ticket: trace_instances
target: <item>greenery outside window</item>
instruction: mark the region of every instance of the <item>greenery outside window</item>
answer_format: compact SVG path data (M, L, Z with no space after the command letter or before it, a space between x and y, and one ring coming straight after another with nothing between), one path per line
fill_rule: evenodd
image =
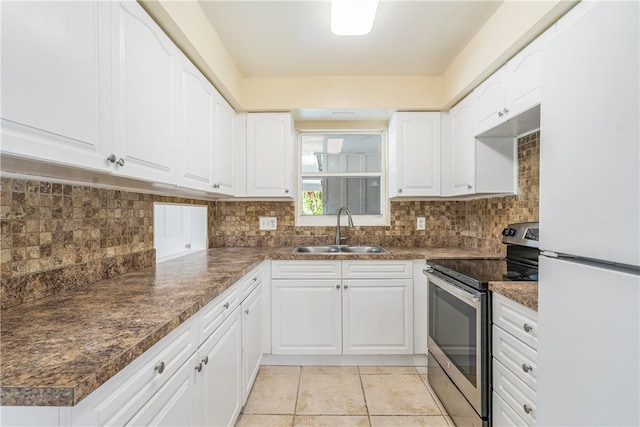
M297 150L298 156L298 190L296 200L297 208L296 225L336 225L335 213L342 207L347 207L352 214L356 226L371 225L388 225L388 204L386 186L386 132L382 131L307 131L299 133Z

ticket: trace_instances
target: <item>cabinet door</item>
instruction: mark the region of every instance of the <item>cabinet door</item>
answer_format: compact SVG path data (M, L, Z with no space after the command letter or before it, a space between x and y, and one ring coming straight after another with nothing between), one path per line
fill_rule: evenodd
M473 126L474 136L492 128L501 123L504 119L507 112L506 103L506 68L503 66L480 85L473 91L475 113L474 111L475 122Z
M440 113L430 112L423 112L419 113L397 113L392 120L392 133L390 137L390 197L407 196L435 196L440 194Z
M272 280L272 354L342 354L341 280Z
M413 324L412 320L413 304L412 279L391 279L379 280L372 279L368 280L343 280L343 354L413 354Z
M178 50L152 19L146 13L137 2L118 2L113 4L112 19L112 44L114 48L113 78L114 124L114 154L125 163L114 170L119 174L150 181L171 183L174 181L176 128L176 83Z
M186 57L181 56L178 74L179 100L179 138L180 148L179 152L180 164L178 170L180 175L179 180L184 186L205 191L212 191L211 181L212 177L212 165L211 160L213 155L215 108L214 99L214 88Z
M242 304L242 330L243 352L243 403L246 402L259 369L262 356L262 298L262 286L260 283L245 300Z
M540 104L540 91L542 76L542 50L546 42L552 35L556 27L552 27L537 38L510 60L506 65L506 95L507 117L513 117L539 104Z
M247 115L247 196L262 196L293 197L292 187L293 149L293 136L291 115L287 113L256 113Z
M473 127L474 110L473 105L473 95L464 99L449 112L447 136L443 141L442 170L443 182L442 195L453 196L471 194L475 193L475 141Z
M198 399L201 404L199 425L208 426L233 426L242 406L242 351L241 312L239 306L201 346L198 352L198 360L196 365L202 369L196 375L196 380L198 384Z
M108 170L107 155L111 148L110 124L108 111L110 107L110 53L108 36L109 4L95 1L77 2L2 2L2 65L1 76L2 152L28 158L98 170Z
M215 109L216 121L214 146L215 146L213 163L214 165L214 174L213 183L215 192L231 195L233 195L235 190L234 179L235 170L234 165L234 132L235 112L231 106L216 92L215 101Z
M169 380L144 405L127 424L137 426L196 426L196 410L197 406L196 397L194 368L197 356L193 354Z

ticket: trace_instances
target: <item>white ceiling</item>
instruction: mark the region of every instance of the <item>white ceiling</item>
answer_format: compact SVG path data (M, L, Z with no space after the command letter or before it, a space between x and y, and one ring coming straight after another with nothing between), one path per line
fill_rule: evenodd
M330 30L330 0L251 1L237 0L199 0L202 8L225 44L243 77L375 76L413 76L440 75L498 7L502 1L418 0L380 0L372 32L365 36L334 36Z

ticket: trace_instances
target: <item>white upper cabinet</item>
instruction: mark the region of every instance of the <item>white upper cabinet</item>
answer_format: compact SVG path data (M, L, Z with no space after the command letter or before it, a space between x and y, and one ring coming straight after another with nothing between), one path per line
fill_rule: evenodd
M179 95L179 156L180 162L178 166L179 182L188 187L199 189L206 191L212 191L212 160L214 156L215 108L215 90L189 60L183 57L180 62L178 74Z
M440 112L401 112L395 114L390 121L389 132L389 197L440 196Z
M1 85L2 89L2 152L22 157L99 170L109 170L105 154L109 152L111 144L110 125L110 51L108 35L108 2L3 2L1 27L2 53Z
M509 136L518 136L539 128L539 110L533 108L540 104L541 72L542 68L542 50L546 42L556 30L554 25L529 44L474 90L475 104L474 135L494 137ZM496 127L517 118L509 126L499 130L491 131Z
M248 113L247 118L247 140L246 149L247 183L246 196L252 196L293 197L293 121L290 113Z
M177 74L178 50L166 35L148 15L137 2L113 2L112 17L112 43L114 47L113 79L114 139L114 151L117 161L121 163L115 171L127 176L158 182L173 183L176 153L177 128L176 123Z
M469 95L442 117L443 134L442 143L442 196L457 196L475 193L475 141L473 129L473 96Z
M235 195L235 179L234 146L235 112L231 106L225 101L223 97L216 92L214 99L215 105L215 121L214 144L213 171L213 191L219 193L230 195Z

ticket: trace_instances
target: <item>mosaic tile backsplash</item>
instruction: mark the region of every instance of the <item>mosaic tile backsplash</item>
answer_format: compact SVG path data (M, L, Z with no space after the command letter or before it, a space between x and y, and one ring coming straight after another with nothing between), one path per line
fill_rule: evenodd
M349 243L379 244L385 246L462 246L504 254L505 250L500 233L506 224L515 222L538 221L539 187L539 131L518 139L518 195L474 200L392 201L390 205L390 227L356 227L344 230L349 237ZM220 246L293 246L303 244L329 244L333 242L336 227L295 227L295 207L293 202L246 202L227 201L217 202L214 216L215 228L215 245ZM258 227L259 216L275 216L278 220L278 231L260 231ZM423 232L414 230L417 216L426 216L426 228Z
M205 201L34 180L4 178L0 179L0 307L8 307L155 264L155 252L153 248L153 202L209 205L209 246L294 246L300 244L330 243L334 240L335 227L295 227L295 208L293 202ZM392 201L390 208L390 227L355 227L344 231L351 237L349 243L379 244L385 246L460 246L504 254L504 248L500 241L500 231L509 222L538 221L539 165L539 131L518 140L519 174L519 188L517 196L465 201L440 200L436 201ZM260 231L258 225L260 215L278 217L278 231ZM426 231L415 231L415 225L417 216L426 216Z

